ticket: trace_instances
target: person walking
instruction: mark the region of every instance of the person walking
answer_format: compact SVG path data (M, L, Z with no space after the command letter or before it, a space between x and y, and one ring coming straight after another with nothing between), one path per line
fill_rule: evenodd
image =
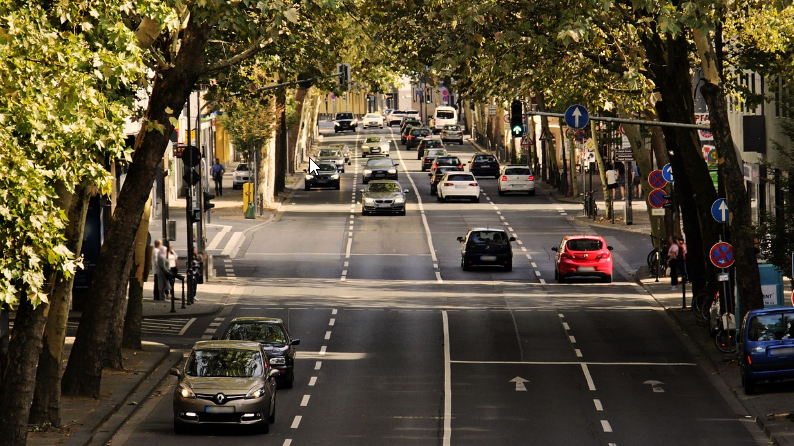
M634 199L638 199L638 200L642 199L641 182L640 171L639 173L638 165L635 163L632 170L632 186L634 189Z
M161 300L159 289L158 276L158 268L157 259L162 243L161 239L154 240L154 248L152 252L152 260L151 258L152 271L154 275L154 300Z
M170 281L171 287L173 291L174 288L175 280L179 273L178 270L178 255L170 244L167 247L166 255L166 259L168 263L168 268L172 275Z
M670 270L669 274L671 279L671 290L676 290L678 283L678 259L680 248L675 237L671 236L668 239L668 243L667 264Z
M608 164L605 174L606 177L608 190L611 190L612 201L616 200L615 199L615 190L619 187L618 183L617 172L612 165L613 164Z
M685 283L688 282L688 269L686 264L687 250L686 244L684 238L681 236L677 236L676 242L679 248L676 260L676 264L679 273L681 277L681 281Z
M222 184L223 174L225 173L225 169L223 165L221 165L217 157L213 166L212 167L212 174L215 186L215 191L217 196L222 196Z
M167 255L167 248L161 246L157 253L157 276L160 300L166 300L168 296L172 293L172 289L171 282L173 278L168 264Z
M616 162L617 182L620 190L621 196L621 200L625 201L626 183L626 169L624 163L620 162Z

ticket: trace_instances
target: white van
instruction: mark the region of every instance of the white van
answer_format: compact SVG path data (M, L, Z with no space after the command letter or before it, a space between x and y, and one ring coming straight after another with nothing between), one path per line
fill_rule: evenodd
M440 106L436 107L433 118L433 124L432 126L434 133L438 133L443 129L445 125L456 125L458 120L457 112L455 108L447 106Z

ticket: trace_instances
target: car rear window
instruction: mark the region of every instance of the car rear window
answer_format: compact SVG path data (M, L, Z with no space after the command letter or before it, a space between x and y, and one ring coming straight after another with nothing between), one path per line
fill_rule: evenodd
M453 119L456 117L455 116L454 112L450 111L436 111L436 117L440 119Z
M460 164L460 160L456 157L439 157L436 162L437 164L458 165Z
M509 168L505 169L505 175L531 175L531 170L528 168Z
M755 316L749 321L748 330L748 339L751 341L794 339L794 312L777 313Z
M415 136L428 136L430 133L431 132L427 129L417 129L412 131L412 135Z
M453 131L460 131L460 126L456 125L446 125L445 127L444 125L444 130Z
M443 143L439 140L426 140L425 147L442 147L443 145Z
M227 329L224 339L233 340L253 341L270 344L286 344L286 335L279 325L267 323L235 323Z
M447 177L448 182L449 181L474 181L474 177L469 174L452 174Z
M353 114L351 113L338 113L337 115L337 119L353 119Z
M602 249L602 243L600 240L590 239L576 239L567 241L567 249L573 251L594 251Z
M470 238L469 238L471 242L481 244L507 244L509 239L505 233L501 231L477 231L471 233Z
M495 161L495 157L491 155L476 155L474 161L477 162L488 162Z

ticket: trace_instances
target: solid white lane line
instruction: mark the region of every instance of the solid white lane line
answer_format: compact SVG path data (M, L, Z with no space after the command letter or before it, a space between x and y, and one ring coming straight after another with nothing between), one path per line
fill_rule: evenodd
M612 429L610 423L606 420L601 420L601 424L604 432L607 433L612 432Z
M305 407L308 406L310 395L304 395L300 404L301 407Z
M442 319L444 342L444 378L445 384L444 401L443 446L451 446L451 420L452 416L451 411L452 396L451 381L450 342L448 315L446 311L442 311Z
M211 242L206 248L208 250L212 250L216 249L227 232L228 234L232 228L232 226L228 226L224 225L219 233L214 236Z
M335 324L336 319L335 318L331 318L328 325L330 326L334 326Z
M595 391L596 389L591 375L588 368L587 364L582 363L581 366L590 391Z
M595 399L593 400L595 407L595 409L598 411L602 411L604 410L601 402L599 399Z
M319 353L320 356L324 356L325 355L327 350L327 346L321 346Z
M308 385L311 386L315 386L315 385L317 381L317 377L313 377L315 376L311 377Z
M331 336L332 331L326 331L324 339L327 340L329 340Z
M316 363L314 369L315 370L320 370L322 365L322 361L316 361Z
M302 419L302 416L298 415L296 415L292 423L291 428L294 429L298 428Z

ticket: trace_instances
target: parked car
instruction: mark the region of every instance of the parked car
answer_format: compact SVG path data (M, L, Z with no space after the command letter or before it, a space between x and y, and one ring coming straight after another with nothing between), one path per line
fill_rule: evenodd
M474 266L502 266L505 271L511 271L513 255L511 242L515 241L515 237L509 236L506 230L499 228L474 228L469 230L465 237L458 237L457 240L463 244L461 250L461 267L465 272Z
M231 424L252 426L262 433L269 433L270 424L275 421L276 387L275 377L281 373L268 365L267 357L261 344L256 342L215 340L217 341L200 341L195 344L182 369L172 368L169 373L179 379L173 394L173 428L176 433L185 433L190 425L203 425L212 424L227 426Z
M388 179L397 180L398 178L397 168L398 164L395 164L391 158L385 157L380 157L376 158L370 158L364 167L363 172L363 183L366 184L371 180L380 179Z
M463 165L460 159L456 156L451 156L440 156L435 159L432 166L431 165L431 170L435 170L437 168L441 166L456 166L462 170L463 170Z
M479 184L473 174L466 172L447 172L437 185L437 199L441 202L445 202L453 198L459 198L471 200L473 202L479 202L480 190Z
M612 283L613 261L611 254L612 247L607 245L603 237L592 235L571 235L563 238L560 244L551 248L556 253L555 268L555 278L560 284L572 277L600 277L604 283Z
M456 166L440 166L434 169L429 173L430 179L430 195L437 195L437 185L447 172L453 171L457 171L461 172L464 170L460 167Z
M384 119L382 115L378 113L369 113L364 116L362 121L362 125L364 129L374 127L383 128L384 124Z
M367 188L363 191L362 202L362 215L366 215L372 213L396 213L400 215L406 215L405 205L406 199L405 195L409 193L409 189L403 189L399 182L392 180L374 180L369 182Z
M463 142L463 133L462 128L458 125L445 125L442 129L440 133L441 139L446 142L447 141L458 141L462 146Z
M345 162L349 164L350 164L351 152L351 151L348 145L344 143L336 143L334 144L330 144L327 148L341 150L341 151L345 158Z
M411 127L406 137L405 145L407 151L417 147L421 141L423 139L432 135L432 133L430 129L426 127Z
M422 166L420 170L425 171L431 168L436 157L441 156L448 156L447 150L443 148L430 148L423 151L424 155L422 158Z
M288 329L281 319L269 317L239 317L232 319L219 339L224 340L256 341L261 345L267 356L269 365L281 372L276 379L278 384L287 388L292 388L295 379L294 364L296 353L295 346L300 345L300 339L293 339L290 335Z
M317 161L323 161L333 163L335 164L338 171L344 174L345 168L345 158L341 150L337 149L322 149L318 152Z
M340 175L336 167L336 164L331 162L318 162L318 171L310 172L304 169L305 175L304 180L305 186L305 190L311 190L312 188L323 187L331 187L337 190L340 190Z
M335 133L342 131L351 130L355 132L357 129L358 122L352 112L341 112L335 114L334 119L334 127Z
M362 153L362 157L366 157L369 155L381 155L390 156L390 143L385 137L375 136L371 137L367 137L361 147Z
M501 168L498 183L498 195L504 195L510 192L525 192L531 195L535 195L535 179L530 167L526 165L506 165Z
M475 154L469 162L469 171L475 175L480 176L490 176L498 179L500 167L495 155L485 154Z
M432 137L422 139L417 147L417 159L424 159L426 149L438 149L445 148L444 143L439 138L430 136Z
M242 189L244 184L252 181L251 174L249 167L247 163L240 163L232 170L233 176L233 189Z
M794 307L778 307L753 310L747 313L743 323L739 342L742 347L740 362L742 383L745 394L750 395L755 393L758 381L773 381L794 378Z

